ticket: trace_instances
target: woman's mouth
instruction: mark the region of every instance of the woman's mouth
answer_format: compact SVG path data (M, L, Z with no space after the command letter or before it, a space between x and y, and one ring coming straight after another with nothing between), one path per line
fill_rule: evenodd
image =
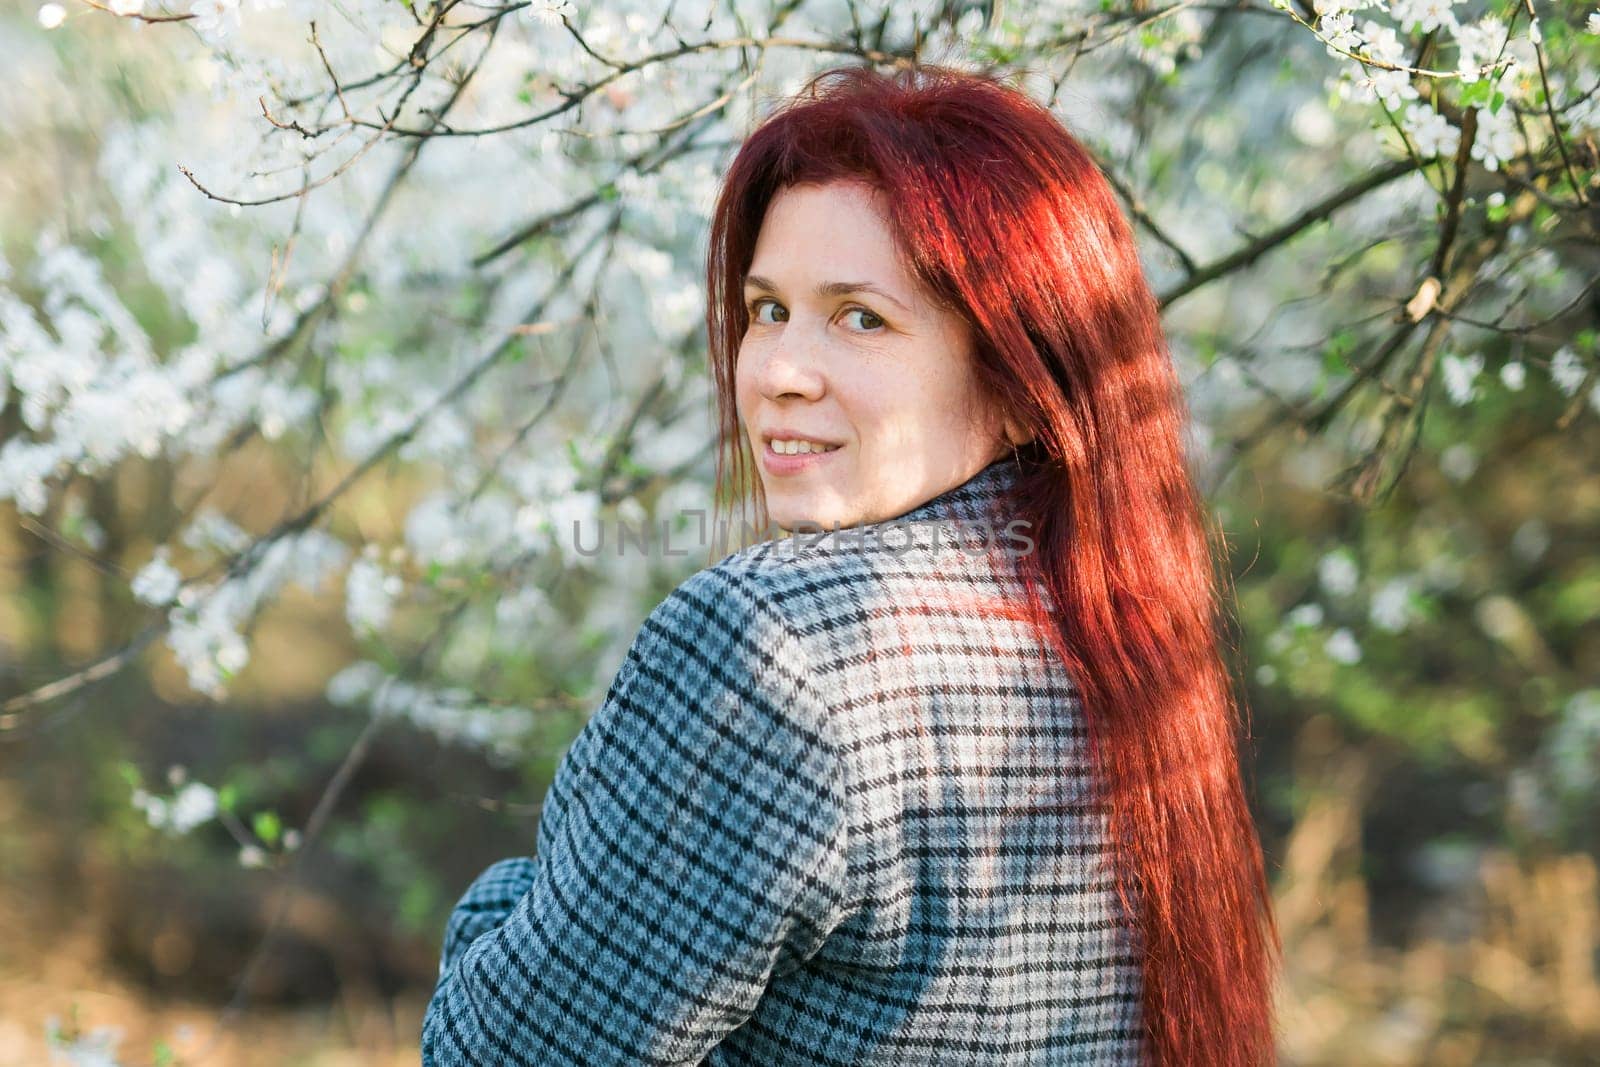
M833 445L797 438L776 438L768 440L763 450L762 463L767 472L774 475L790 475L813 469L828 461L829 457L841 449L843 445Z

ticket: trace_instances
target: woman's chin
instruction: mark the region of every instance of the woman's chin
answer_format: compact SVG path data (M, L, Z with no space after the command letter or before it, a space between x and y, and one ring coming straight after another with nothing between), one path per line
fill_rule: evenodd
M847 524L827 512L820 510L776 513L772 515L771 525L786 534L801 534L823 532L833 529L836 525L841 527Z

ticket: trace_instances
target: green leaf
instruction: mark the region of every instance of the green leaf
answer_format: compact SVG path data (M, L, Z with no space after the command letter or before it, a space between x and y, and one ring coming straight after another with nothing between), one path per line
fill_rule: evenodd
M143 782L142 775L134 763L127 760L122 760L117 763L117 771L120 777L129 785L130 789L142 788Z
M257 812L252 821L252 828L257 837L269 846L275 846L280 838L282 829L282 823L280 817L274 812L270 810Z

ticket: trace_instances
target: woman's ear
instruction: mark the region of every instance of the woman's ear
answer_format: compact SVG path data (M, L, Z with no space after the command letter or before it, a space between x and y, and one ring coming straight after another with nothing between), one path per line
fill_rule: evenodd
M1008 414L1003 421L1003 427L1007 443L1012 447L1016 447L1032 441L1034 436L1021 421L1014 416Z

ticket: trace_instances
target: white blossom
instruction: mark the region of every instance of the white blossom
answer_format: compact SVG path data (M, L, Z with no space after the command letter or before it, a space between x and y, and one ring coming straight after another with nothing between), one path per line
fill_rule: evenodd
M140 570L131 583L131 591L135 598L147 604L163 606L175 600L182 582L181 574L169 563L169 546L162 545L157 547L151 560Z
M47 429L52 415L68 397L92 387L95 377L104 369L102 364L84 351L98 339L87 335L91 329L99 334L93 319L79 310L68 309L56 318L56 330L66 336L61 347L43 345L31 351L22 351L11 365L10 376L22 398L22 417L29 428L39 432ZM9 320L5 325L8 329L15 323Z
M1360 76L1353 81L1354 87L1362 100L1381 99L1389 109L1398 109L1407 100L1419 98L1418 90L1411 84L1410 76L1405 69L1386 69L1363 65ZM1361 27L1360 36L1367 44L1366 52L1370 58L1400 67L1409 66L1405 46L1399 39L1393 27L1385 26L1367 19Z
M1485 364L1483 354L1474 354L1468 357L1462 357L1450 352L1442 357L1441 366L1446 391L1451 401L1457 405L1463 405L1469 402L1476 394L1475 380Z
M1361 43L1361 38L1354 30L1354 17L1349 11L1341 10L1323 14L1317 25L1328 44L1327 51L1329 55L1338 56L1343 52L1353 52Z
M1352 632L1347 627L1340 627L1331 634L1324 643L1324 649L1330 658L1342 664L1353 664L1359 662L1362 657L1361 649Z
M1508 106L1502 106L1497 113L1485 107L1477 108L1478 128L1471 149L1471 157L1479 160L1489 171L1496 171L1501 163L1507 160L1516 153L1518 133L1515 124L1514 111Z
M218 810L218 796L213 788L201 782L192 781L185 784L170 799L156 796L141 788L135 788L130 795L130 802L134 808L143 812L152 827L177 835L185 834L216 816Z
M591 489L567 494L551 503L548 514L553 534L564 550L576 550L579 544L592 545L599 519L598 512L600 502L599 493Z
M403 719L445 741L465 744L484 749L499 758L514 754L529 736L536 719L531 709L514 706L492 705L479 700L470 691L460 687L434 687L393 676L368 660L346 667L328 685L330 699L342 705L365 704L373 716Z
M553 609L547 593L536 586L529 585L504 594L495 601L495 620L497 625L521 634L552 617Z
M1323 555L1319 561L1318 568L1319 581L1329 592L1340 596L1347 595L1355 590L1359 577L1359 569L1350 551L1341 548Z
M1563 394L1570 396L1574 394L1584 378L1586 373L1577 356L1570 346L1563 346L1552 356L1549 368L1550 377Z
M466 539L457 520L458 514L455 502L448 493L435 492L414 505L406 519L404 536L407 547L421 561L450 565L465 559L469 550Z
M1409 32L1430 32L1441 26L1456 27L1457 23L1452 7L1457 0L1394 0L1391 10L1397 23Z
M1323 621L1323 610L1320 604L1312 601L1295 606L1287 615L1285 621L1290 625L1297 628L1306 627L1315 627Z
M104 1026L70 1037L64 1031L59 1017L51 1016L46 1019L46 1041L51 1051L52 1063L63 1063L71 1067L120 1067L116 1051L124 1032L122 1027Z
M1464 442L1458 442L1444 449L1440 456L1440 469L1448 478L1458 483L1465 482L1477 470L1478 458L1472 446Z
M62 25L66 16L66 9L59 3L45 3L39 7L36 15L39 25L46 29L55 29Z
M575 14L575 9L570 0L533 0L523 10L524 17L546 26L560 26L562 15L571 16Z
M291 386L280 382L268 381L263 384L256 399L257 416L262 434L267 440L278 440L290 426L307 419L316 408L318 397L316 391L306 386Z
M187 833L195 827L213 818L218 810L216 792L209 786L199 782L190 782L182 787L173 799L168 814L170 828L176 833Z
M252 567L238 575L201 588L187 587L188 599L182 597L169 613L167 643L187 673L192 687L218 700L225 696L225 681L249 663L250 653L242 631L263 604L289 582L315 593L346 563L350 553L338 540L319 530L306 530L295 536L286 536L267 544Z
M1504 385L1512 391L1520 391L1524 386L1526 379L1526 368L1524 364L1518 361L1511 361L1502 366L1500 373L1500 377Z
M1388 580L1373 594L1369 607L1369 617L1374 625L1389 632L1403 631L1416 617L1412 604L1415 582L1412 578L1401 577Z
M1502 52L1507 40L1507 28L1498 16L1488 15L1460 27L1455 35L1458 48L1458 72L1464 75L1478 68L1486 65Z
M160 453L164 442L183 430L193 415L193 408L167 375L155 368L137 370L109 367L99 381L69 398L53 422L57 439L71 445L72 451L84 457L79 465L92 472L109 468L114 462L131 453L152 459Z
M383 629L389 621L395 597L403 590L403 581L396 575L388 574L379 564L363 557L352 564L346 576L346 617L353 631L359 634Z
M362 660L349 664L334 675L325 686L325 694L330 703L340 706L349 706L366 697L380 684L384 677L383 669L377 663Z
M1419 101L1408 106L1402 125L1421 158L1428 159L1443 155L1452 157L1458 148L1460 131L1443 116L1426 104Z
M131 16L141 13L143 6L143 0L110 0L109 6L111 11L120 16Z
M1396 109L1409 99L1418 99L1418 94L1405 70L1389 70L1361 63L1357 70L1347 69L1342 72L1339 93L1345 98L1365 102L1381 101L1390 109ZM1407 67L1405 49L1392 26L1384 26L1367 18L1357 34L1357 42L1366 42L1366 54L1377 61L1400 67Z
M241 582L232 580L201 592L194 603L177 607L170 618L166 642L187 674L192 687L220 701L226 694L224 684L227 678L248 664L249 650L239 630L245 614Z
M1404 64L1407 57L1405 47L1394 28L1369 19L1363 22L1360 33L1367 46L1366 52L1373 59L1392 64Z
M0 500L9 499L14 501L19 512L30 515L40 515L48 504L48 480L65 468L67 459L59 445L54 442L31 442L19 437L14 437L0 446Z
M193 0L188 11L195 17L191 21L203 38L209 42L215 42L227 36L230 32L240 27L239 0Z
M1592 34L1600 34L1600 10L1589 14L1586 21L1585 27L1587 31Z
M210 508L198 513L181 534L182 543L191 549L211 551L231 555L241 552L249 545L251 538L249 534L223 515Z

